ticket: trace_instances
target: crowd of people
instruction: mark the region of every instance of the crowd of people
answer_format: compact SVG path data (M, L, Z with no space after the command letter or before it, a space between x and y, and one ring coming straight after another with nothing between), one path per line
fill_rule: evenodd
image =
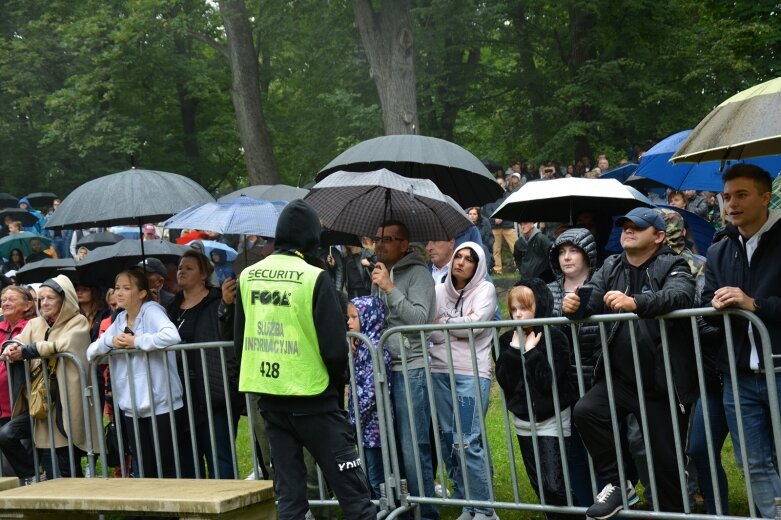
M722 318L698 320L706 392L701 394L690 321L671 320L664 328L655 317L677 310L700 307L737 308L755 313L769 330L774 354L778 346L779 272L771 266L779 240L781 212L771 209L771 175L755 166L737 165L725 172L721 207L709 194L670 192L668 202L713 220L720 229L708 251L692 251L679 212L640 207L618 218L623 252L610 256L605 248L613 222L597 208L575 216L572 223L503 221L489 217L502 201L526 182L555 177L563 172L549 163L537 169L518 163L496 180L508 190L496 203L466 209L473 226L454 239L413 244L405 221L387 220L358 246L321 247L319 218L304 200L291 202L280 215L276 237L251 237L264 245L261 261L234 276L220 254L209 258L196 248L180 257L173 281L165 264L153 258L118 274L110 291L60 275L33 288L11 285L2 290L4 361L0 366L0 450L24 484L44 476L78 476L87 450L83 419L72 412L85 413L77 371L65 360L40 366L55 352L70 352L85 363L101 358L106 365L99 405L118 420L127 441L121 473L139 476L238 478L233 458L237 426L248 392L262 419L252 425L261 448L263 473L274 478L281 519L308 515L307 486L315 460L348 517L373 517L385 476L373 359L384 364L401 471L413 496L448 495L483 504L492 500L494 471L484 429L494 378L503 392L530 484L545 504L585 506L588 517L606 519L637 502L636 484L655 485L660 511L682 512L689 497L680 490L679 465L686 463L690 487L701 490L708 514L729 512L728 491L719 449L729 433L740 464L739 436L742 428L755 504L760 515L772 518L781 489L772 441L762 345L756 330L745 318L733 318L729 339ZM21 360L56 375L54 430L48 428L47 416L30 418ZM469 326L498 319L525 320L569 316L574 327L513 326L494 340L493 328ZM518 282L507 294L507 316L502 317L493 275L517 271ZM173 352L168 346L232 339L235 348ZM634 312L641 320L607 322L604 336L589 315ZM380 337L389 327L441 325L430 334L393 334L380 346ZM499 518L492 507L465 505L458 520ZM436 506L420 504L421 518L439 518ZM582 161L563 175L584 175L593 170ZM706 436L716 445L713 483ZM589 456L601 491L593 497ZM348 386L348 350L352 349L354 382ZM736 367L727 362L727 338L735 351ZM502 244L508 245L516 267L507 266ZM669 346L670 366L663 361L662 338ZM677 459L676 444L683 446L689 462ZM343 341L348 330L369 339ZM78 448L76 464L68 455L68 442ZM7 260L18 270L21 251ZM610 167L600 156L597 170ZM183 454L179 469L173 454Z

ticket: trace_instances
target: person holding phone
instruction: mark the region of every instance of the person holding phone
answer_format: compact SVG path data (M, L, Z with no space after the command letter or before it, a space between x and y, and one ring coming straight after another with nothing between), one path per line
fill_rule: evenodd
M114 291L118 306L124 309L101 337L91 344L87 350L87 357L90 361L113 350L142 350L147 354L113 355L109 359L115 401L127 424L127 433L134 457L138 457L140 477L176 477L176 467L174 457L174 438L169 415L183 408L182 385L176 369L176 357L173 351L164 349L180 342L179 332L159 303L152 301L147 278L139 270L123 271L116 276ZM155 455L158 442L162 473L158 473ZM183 424L181 414L176 412L177 424ZM134 425L134 417L138 422L138 436ZM159 437L154 437L153 420ZM150 393L150 388L159 390ZM170 382L170 402L168 391Z
M593 460L596 473L607 483L586 512L587 516L601 520L611 517L635 501L636 494L631 481L621 482L611 419L611 404L620 422L630 414L648 422L654 433L646 441L651 447L660 510L682 513L686 497L681 495L674 435L678 432L680 442L685 443L689 412L699 393L690 324L685 320L669 320L666 329L673 378L669 381L663 375L665 368L662 362L662 329L655 317L693 306L695 293L695 282L687 261L665 245L666 224L656 208L635 208L615 222L622 230L620 242L625 252L608 258L587 284L593 291L588 301L582 301L577 293L566 294L562 302L562 310L566 316L573 316L582 306L586 307L585 315L612 313L635 313L642 319L634 325L624 321L613 322L606 329L608 359L599 358L594 371L595 384L575 405L573 413L574 421ZM608 361L613 382L613 398L608 398L605 365ZM638 385L642 385L645 402L645 414L640 413ZM638 355L640 381L636 379L633 351ZM668 400L671 394L677 402L673 411ZM679 425L676 433L673 420Z
M574 293L579 295L582 301L587 301L586 294L589 290L585 285L590 279L596 268L597 260L597 245L594 237L586 228L573 228L565 231L555 240L550 249L549 256L550 266L556 278L547 285L553 297L552 317L562 317L562 301L566 294ZM573 424L568 455L568 466L571 484L577 504L581 506L590 505L593 499L591 491L591 479L587 453L576 427ZM576 325L584 392L591 388L594 364L599 352L599 326L592 322L583 322ZM579 379L575 349L570 350L570 362L569 382L575 402L579 394ZM564 334L571 335L570 326L564 329ZM570 316L575 320L581 316ZM586 306L582 305L581 310L585 311Z
M188 364L185 376L189 378L193 396L191 423L195 429L197 459L195 463L202 477L208 469L208 478L232 479L237 477L231 447L235 440L242 400L238 392L238 377L239 369L234 350L230 348L207 348L199 351L191 350L185 353ZM207 257L195 249L185 251L180 261L177 272L177 282L180 290L167 310L170 318L176 326L183 343L198 343L219 341L231 338L219 318L220 304L223 298L223 292L209 283L214 268ZM186 473L194 474L195 468L189 451L183 465ZM225 278L223 284L236 284L231 278ZM226 374L222 369L222 356L225 357ZM207 391L211 399L211 411L207 404ZM214 430L214 440L210 436L210 422ZM206 369L203 368L202 354L206 361ZM227 377L228 395L224 394ZM217 452L212 453L212 439Z

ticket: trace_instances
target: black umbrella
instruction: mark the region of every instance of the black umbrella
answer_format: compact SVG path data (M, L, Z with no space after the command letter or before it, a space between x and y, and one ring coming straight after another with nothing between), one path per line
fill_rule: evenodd
M13 208L17 207L18 199L12 195L4 192L0 192L0 208Z
M78 187L65 198L46 224L46 229L80 229L94 227L108 227L116 225L142 225L148 222L159 222L190 206L203 202L215 201L213 197L194 181L186 177L171 173L148 170L131 169L92 180Z
M34 226L39 219L33 214L24 209L11 207L13 208L7 208L0 210L0 223L2 223L6 216L10 216L15 221L20 221L24 227Z
M55 199L60 197L54 193L50 192L34 192L25 196L33 207L47 207L51 205Z
M99 247L101 247L115 244L125 239L122 235L110 232L99 232L97 233L93 233L83 236L76 244L76 248L85 247L91 251Z
M462 147L444 140L431 137L412 135L389 135L367 140L350 148L338 156L323 168L316 177L317 182L337 171L368 172L384 168L406 177L432 180L441 192L453 198L462 207L478 206L495 201L503 194L502 190L488 170L479 159Z
M347 245L361 247L361 240L357 235L324 228L321 231L320 245L324 247L339 245Z
M82 260L76 263L77 272L79 279L102 287L113 286L115 275L124 270L133 267L144 258L154 257L159 259L165 263L170 262L178 263L180 257L190 247L177 245L163 240L157 240L143 241L144 249L142 253L142 240L125 239L113 245L100 247L92 251Z
M64 274L72 280L76 280L76 271L75 267L76 263L72 258L65 258L63 259L46 259L26 264L17 271L15 277L18 283L22 283L26 284L33 283L39 283L56 276L60 274Z

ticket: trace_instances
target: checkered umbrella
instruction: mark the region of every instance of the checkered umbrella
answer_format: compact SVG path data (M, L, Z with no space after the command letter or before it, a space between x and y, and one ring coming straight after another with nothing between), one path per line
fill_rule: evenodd
M334 230L361 236L372 236L383 221L390 219L401 221L408 227L411 241L446 240L456 237L471 225L462 208L451 198L443 194L432 181L424 179L414 179L403 177L385 169L371 172L352 172L340 171L330 175L315 185L305 199L318 213L325 227Z

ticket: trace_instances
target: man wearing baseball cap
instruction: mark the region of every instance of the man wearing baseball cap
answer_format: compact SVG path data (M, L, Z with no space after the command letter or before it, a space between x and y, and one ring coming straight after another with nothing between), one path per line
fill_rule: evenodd
M148 280L153 299L165 307L171 304L174 299L174 295L164 289L167 276L167 270L161 260L153 257L149 257L138 263L136 268L143 270Z
M673 380L667 381L663 360L661 327L655 317L680 309L693 307L695 286L688 262L665 245L665 223L659 211L653 208L635 208L615 222L622 230L620 242L625 252L609 257L584 287L591 291L588 301L581 301L577 291L566 295L562 304L562 311L569 316L585 305L585 315L616 313L635 313L642 319L633 324L636 344L633 348L629 321L607 323L607 359L600 357L594 371L595 384L574 407L573 419L593 460L596 473L607 484L597 496L595 502L586 512L587 516L601 520L611 517L621 509L638 502L631 482L620 479L606 380L606 365L612 380L615 409L619 425L629 413L641 418L638 386L642 384L647 425L654 432L646 442L650 444L660 510L683 513L684 505L679 478L673 426L674 419L679 427L681 446L685 443L690 407L697 397L697 381L690 326L687 320L666 321L666 336ZM671 394L675 404L675 413L671 413L669 401ZM633 349L640 365L635 369ZM621 488L627 493L625 502Z

